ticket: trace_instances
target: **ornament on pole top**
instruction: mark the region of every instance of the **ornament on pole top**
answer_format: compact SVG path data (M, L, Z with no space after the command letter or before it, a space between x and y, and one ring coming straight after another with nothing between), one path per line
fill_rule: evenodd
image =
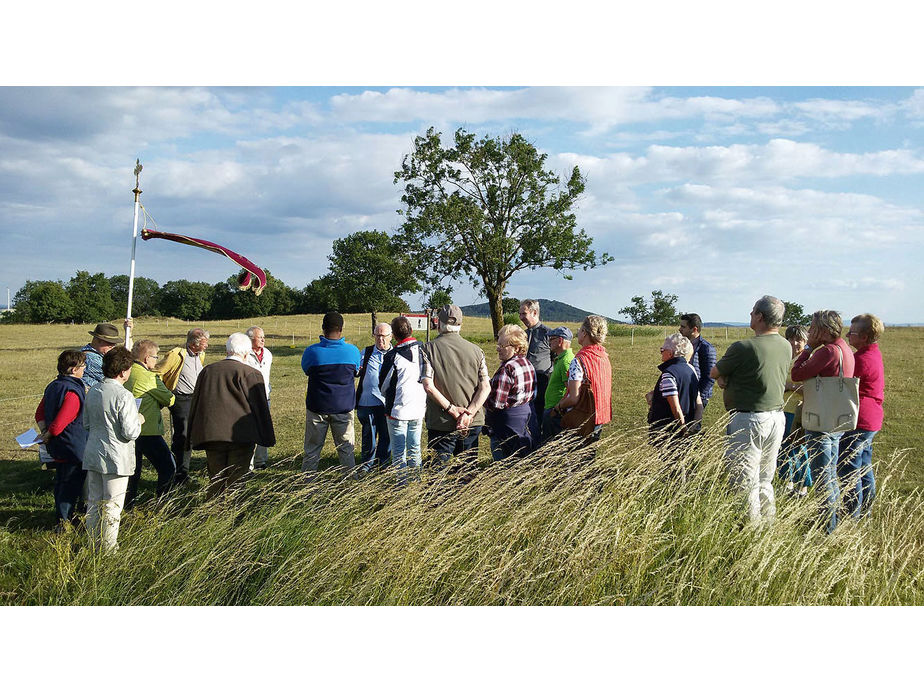
M140 163L140 159L136 159L136 165L134 169L134 174L136 178L136 185L134 190L132 191L135 195L136 201L138 200L138 197L141 193L139 180L141 171L142 171L143 167Z

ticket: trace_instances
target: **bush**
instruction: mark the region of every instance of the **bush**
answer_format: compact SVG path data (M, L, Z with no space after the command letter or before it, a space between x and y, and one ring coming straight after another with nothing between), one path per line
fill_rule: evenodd
M522 326L523 324L519 317L518 313L505 313L503 316L503 321L504 325L512 324L513 325Z

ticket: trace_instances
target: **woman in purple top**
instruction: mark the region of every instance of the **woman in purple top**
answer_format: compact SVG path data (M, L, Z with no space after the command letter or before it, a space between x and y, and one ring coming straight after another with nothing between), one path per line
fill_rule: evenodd
M797 357L792 369L791 378L793 382L805 381L816 376L838 376L842 360L844 377L854 377L854 354L841 337L842 323L839 313L832 310L821 310L813 314L808 334L807 349ZM837 512L840 494L837 473L838 450L843 431L831 432L821 432L805 430L805 441L808 448L811 473L816 488L825 490L826 496L822 509L822 516L828 533L832 533L837 524Z
M845 505L850 517L859 518L867 514L875 496L875 483L871 459L873 438L882 427L883 417L884 372L882 356L877 342L884 331L883 322L873 314L861 314L852 319L850 329L847 334L850 345L856 349L854 376L859 378L859 411L857 428L844 435L839 446L838 476L845 488Z

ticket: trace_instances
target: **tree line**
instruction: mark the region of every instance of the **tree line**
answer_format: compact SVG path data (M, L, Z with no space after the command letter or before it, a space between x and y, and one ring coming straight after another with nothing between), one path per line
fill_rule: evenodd
M642 296L633 296L630 305L621 309L619 313L627 317L630 323L637 325L672 325L678 323L681 312L677 310L676 305L679 297L675 294L666 293L661 290L653 290L649 301ZM810 316L805 314L804 307L799 303L784 301L785 311L783 319L783 326L800 325L807 326L810 321Z
M134 278L132 316L172 317L188 321L219 320L290 314L320 313L333 309L349 312L367 312L376 308L388 311L409 311L408 304L393 291L383 291L371 301L356 295L351 286L329 274L314 280L302 289L292 288L266 270L267 285L259 297L251 291L240 291L237 287L237 274L216 284L182 279L169 281L161 285L153 279L141 276ZM79 271L69 280L29 280L15 295L11 312L4 314L4 322L27 323L93 323L120 319L126 315L129 278L124 274L110 276Z

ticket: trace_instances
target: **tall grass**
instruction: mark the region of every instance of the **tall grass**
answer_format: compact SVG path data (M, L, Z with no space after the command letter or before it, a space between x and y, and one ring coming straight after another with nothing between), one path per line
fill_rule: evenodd
M425 469L420 479L401 489L388 471L356 482L326 475L309 483L293 471L296 458L279 461L273 474L208 504L201 495L182 497L164 507L126 516L117 554L100 556L90 552L80 533L51 537L29 564L10 565L4 601L23 604L249 604L260 605L307 604L924 604L924 500L919 492L892 494L889 478L882 478L873 516L860 523L847 521L830 537L814 526L817 499L778 498L776 522L759 528L745 525L742 499L728 490L722 462L722 432L713 426L683 456L664 455L647 446L643 429L622 432L604 439L591 460L563 444L547 446L525 460L488 465L463 482L459 474ZM902 453L895 453L887 466L894 471L904 464Z

